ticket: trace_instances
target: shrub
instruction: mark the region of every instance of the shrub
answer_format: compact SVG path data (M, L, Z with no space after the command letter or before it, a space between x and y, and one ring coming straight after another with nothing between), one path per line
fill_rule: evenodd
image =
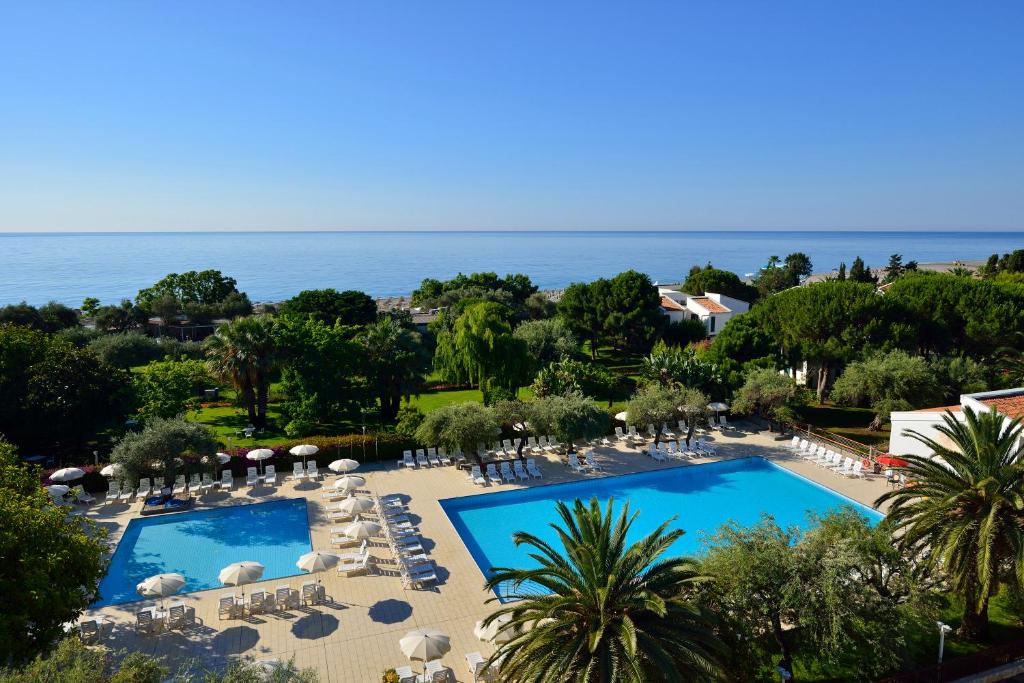
M399 409L395 430L396 434L409 439L414 439L416 430L425 418L424 413L414 406L406 405Z
M366 462L400 459L403 451L414 448L418 445L415 441L392 432L373 433L330 436L306 436L269 447L274 453L274 457L271 461L280 472L291 468L293 462L302 462L302 457L290 454L289 449L297 445L306 444L315 445L320 449L320 453L314 457L322 467L336 458L347 457L351 453L362 460L363 444L366 445ZM251 462L245 459L245 455L252 447L237 447L224 451L233 457L227 466L235 475L244 474L246 467L253 466Z
M162 356L161 346L155 340L140 333L123 333L106 335L96 339L89 344L89 348L104 362L115 367L126 368L143 365L155 360L159 360Z
M78 326L63 329L57 332L56 335L70 342L77 348L83 348L87 346L94 340L104 336L102 332L89 328Z

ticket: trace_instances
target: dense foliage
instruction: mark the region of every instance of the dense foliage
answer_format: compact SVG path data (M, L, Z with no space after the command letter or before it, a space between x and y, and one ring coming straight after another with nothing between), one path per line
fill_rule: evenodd
M364 372L371 390L379 402L381 420L389 422L397 417L402 399L407 399L421 388L430 369L430 358L419 333L392 317L386 316L367 326L357 339L362 348L365 365Z
M525 384L529 379L531 363L526 342L513 336L510 321L512 311L503 305L491 302L479 302L468 306L454 321L450 330L445 329L438 334L433 367L445 380L455 383L467 383L484 389L491 385L508 389L515 389Z
M139 291L136 297L137 306L148 313L159 316L169 323L178 315L183 315L195 323L207 323L215 318L231 318L252 313L252 306L247 296L238 290L236 281L217 270L207 270L169 274L153 285Z
M363 292L352 290L339 292L333 288L315 290L305 290L280 304L279 313L283 315L310 318L317 320L327 325L366 325L377 319L377 306L373 299Z
M634 271L626 271L610 279L600 279L588 284L577 283L569 286L563 293L558 305L558 311L575 334L580 338L590 342L592 355L596 358L598 345L607 343L618 349L631 352L647 352L668 322L660 308L660 295L648 276Z
M794 380L788 375L771 368L755 368L749 372L744 383L736 392L731 408L732 412L741 415L757 415L767 420L771 429L777 424L781 428L782 424L791 423L795 420L796 410L803 402L803 393Z
M862 360L850 363L835 383L831 392L831 399L839 405L869 407L877 413L870 426L876 431L888 420L890 411L900 411L937 404L942 398L942 391L936 381L935 373L923 357L909 355L900 349L885 353L876 353Z
M80 517L68 515L66 509L55 504L39 485L39 471L19 464L13 446L0 438L0 557L5 558L0 564L0 662L24 662L44 651L64 633L63 625L77 618L93 599L104 568L104 531L91 522Z
M516 309L524 307L528 299L537 292L537 288L525 274L507 274L500 279L495 272L483 272L466 275L461 273L449 280L444 281L428 278L422 281L420 287L413 292L411 297L413 305L428 308L451 305L462 299L476 299L504 303Z
M19 325L46 332L55 332L69 328L77 327L79 323L78 314L72 309L60 303L52 302L38 308L32 306L23 301L19 304L11 304L0 308L0 325Z
M527 349L535 364L541 366L567 358L575 354L578 347L577 340L563 319L559 318L550 318L523 322L514 329L513 336L525 342Z
M167 484L173 482L176 476L211 469L202 467L210 463L209 458L215 454L218 447L212 435L203 425L180 418L153 418L140 430L126 433L115 445L111 454L111 462L121 465L122 479L132 487L136 487L141 477L162 476Z
M279 341L277 322L271 316L260 315L234 320L219 327L216 333L205 340L208 359L208 368L213 375L232 384L238 391L242 404L247 410L250 423L258 428L264 428L268 422L266 414L270 384L281 360L282 350Z
M202 390L212 387L212 380L205 364L198 360L177 361L169 359L164 361L155 361L139 369L132 377L139 416L144 420L155 417L168 418L198 409Z
M756 301L758 294L757 288L745 283L733 272L714 268L709 262L705 267L693 266L682 284L682 291L694 295L702 295L708 292L722 294L749 303Z

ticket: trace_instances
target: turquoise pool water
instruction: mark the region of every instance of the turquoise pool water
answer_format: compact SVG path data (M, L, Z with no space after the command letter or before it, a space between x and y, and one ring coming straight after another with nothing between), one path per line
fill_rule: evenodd
M290 499L254 504L185 512L131 520L114 553L106 576L100 583L99 599L94 603L94 607L142 600L135 590L137 584L147 577L160 573L175 572L183 574L186 579L184 593L221 587L218 577L219 570L232 563L247 560L261 562L266 568L263 579L271 579L300 574L295 563L301 555L312 550L305 499Z
M557 535L548 525L557 519L554 502L597 497L603 502L612 496L617 507L627 500L632 510L640 513L630 530L630 540L637 540L674 515L678 517L672 526L687 532L669 549L672 555L695 555L701 553L701 532L711 533L731 519L745 526L756 524L765 513L771 515L780 526L808 526L808 512L824 513L846 505L852 506L874 523L882 519L882 514L759 457L753 457L715 463L507 491L498 493L447 499L439 502L483 573L488 575L491 567L521 567L534 566L525 549L517 549L512 542L513 532L526 530L561 548Z

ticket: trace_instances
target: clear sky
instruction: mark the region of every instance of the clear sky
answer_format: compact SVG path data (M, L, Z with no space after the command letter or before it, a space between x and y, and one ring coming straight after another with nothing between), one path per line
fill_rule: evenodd
M674 229L735 228L1024 229L1024 1L858 0L654 2L430 2L112 1L71 3L19 0L0 6L0 230L467 229Z

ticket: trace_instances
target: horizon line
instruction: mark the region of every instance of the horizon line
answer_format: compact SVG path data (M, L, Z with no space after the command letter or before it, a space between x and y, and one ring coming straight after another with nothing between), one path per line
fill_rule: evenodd
M958 228L720 228L624 229L609 228L501 229L465 229L461 228L441 229L433 228L415 229L259 229L206 229L102 230L0 230L0 235L126 235L153 234L241 234L252 233L275 234L413 234L448 233L477 234L503 234L612 233L655 234L700 233L865 233L886 234L909 233L940 233L1011 234L1024 233L1024 228L986 228L980 229Z

